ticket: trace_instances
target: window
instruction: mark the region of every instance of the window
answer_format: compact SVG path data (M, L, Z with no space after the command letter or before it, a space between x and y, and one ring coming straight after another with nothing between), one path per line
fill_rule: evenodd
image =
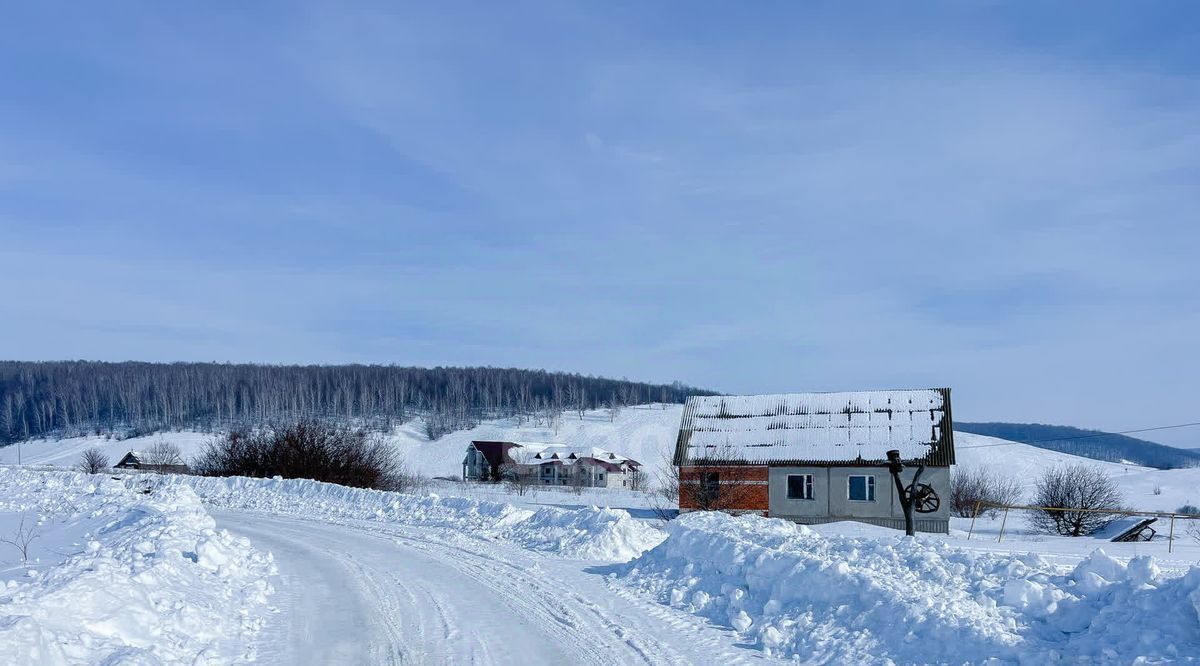
M875 477L870 475L852 475L848 477L848 498L852 501L859 501L874 502L876 498L875 489Z
M813 490L813 475L809 474L796 474L787 476L787 499L810 500L814 499Z

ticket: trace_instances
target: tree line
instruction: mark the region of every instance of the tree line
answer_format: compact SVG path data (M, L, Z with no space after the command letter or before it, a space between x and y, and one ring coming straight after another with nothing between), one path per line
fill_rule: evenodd
M76 435L91 432L127 436L167 429L225 430L279 422L312 419L351 420L368 428L384 430L417 416L423 417L427 436L435 438L452 431L472 427L484 419L558 414L566 410L584 410L654 402L680 403L693 394L712 394L680 383L655 384L540 370L482 367L448 367L424 368L383 365L293 366L247 364L60 361L50 362L0 361L0 443L37 437Z

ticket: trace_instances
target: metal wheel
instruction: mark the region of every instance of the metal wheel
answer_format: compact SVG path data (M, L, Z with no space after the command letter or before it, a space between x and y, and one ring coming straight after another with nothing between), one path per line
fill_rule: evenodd
M915 486L911 485L906 490L916 512L921 513L932 513L937 511L940 507L940 498L932 487L927 484L916 484Z

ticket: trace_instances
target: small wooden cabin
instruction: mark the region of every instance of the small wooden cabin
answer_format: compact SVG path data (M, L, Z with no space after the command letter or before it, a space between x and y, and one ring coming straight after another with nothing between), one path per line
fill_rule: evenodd
M114 468L127 469L132 469L163 473L188 473L189 467L185 464L169 464L163 465L143 463L143 454L133 451L129 451L120 461L113 466Z

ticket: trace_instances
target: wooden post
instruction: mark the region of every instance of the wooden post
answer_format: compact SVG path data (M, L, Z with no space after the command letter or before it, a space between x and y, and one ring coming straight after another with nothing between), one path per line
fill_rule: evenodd
M1175 519L1175 514L1171 515L1169 534L1168 541L1168 552L1171 553L1173 552L1173 535Z
M980 506L980 500L977 500L976 504L975 502L974 512L972 516L972 520L968 535L967 540L970 540L972 536L976 518L978 514Z
M997 542L1001 542L1003 536L1007 518L1009 508L1006 506Z

